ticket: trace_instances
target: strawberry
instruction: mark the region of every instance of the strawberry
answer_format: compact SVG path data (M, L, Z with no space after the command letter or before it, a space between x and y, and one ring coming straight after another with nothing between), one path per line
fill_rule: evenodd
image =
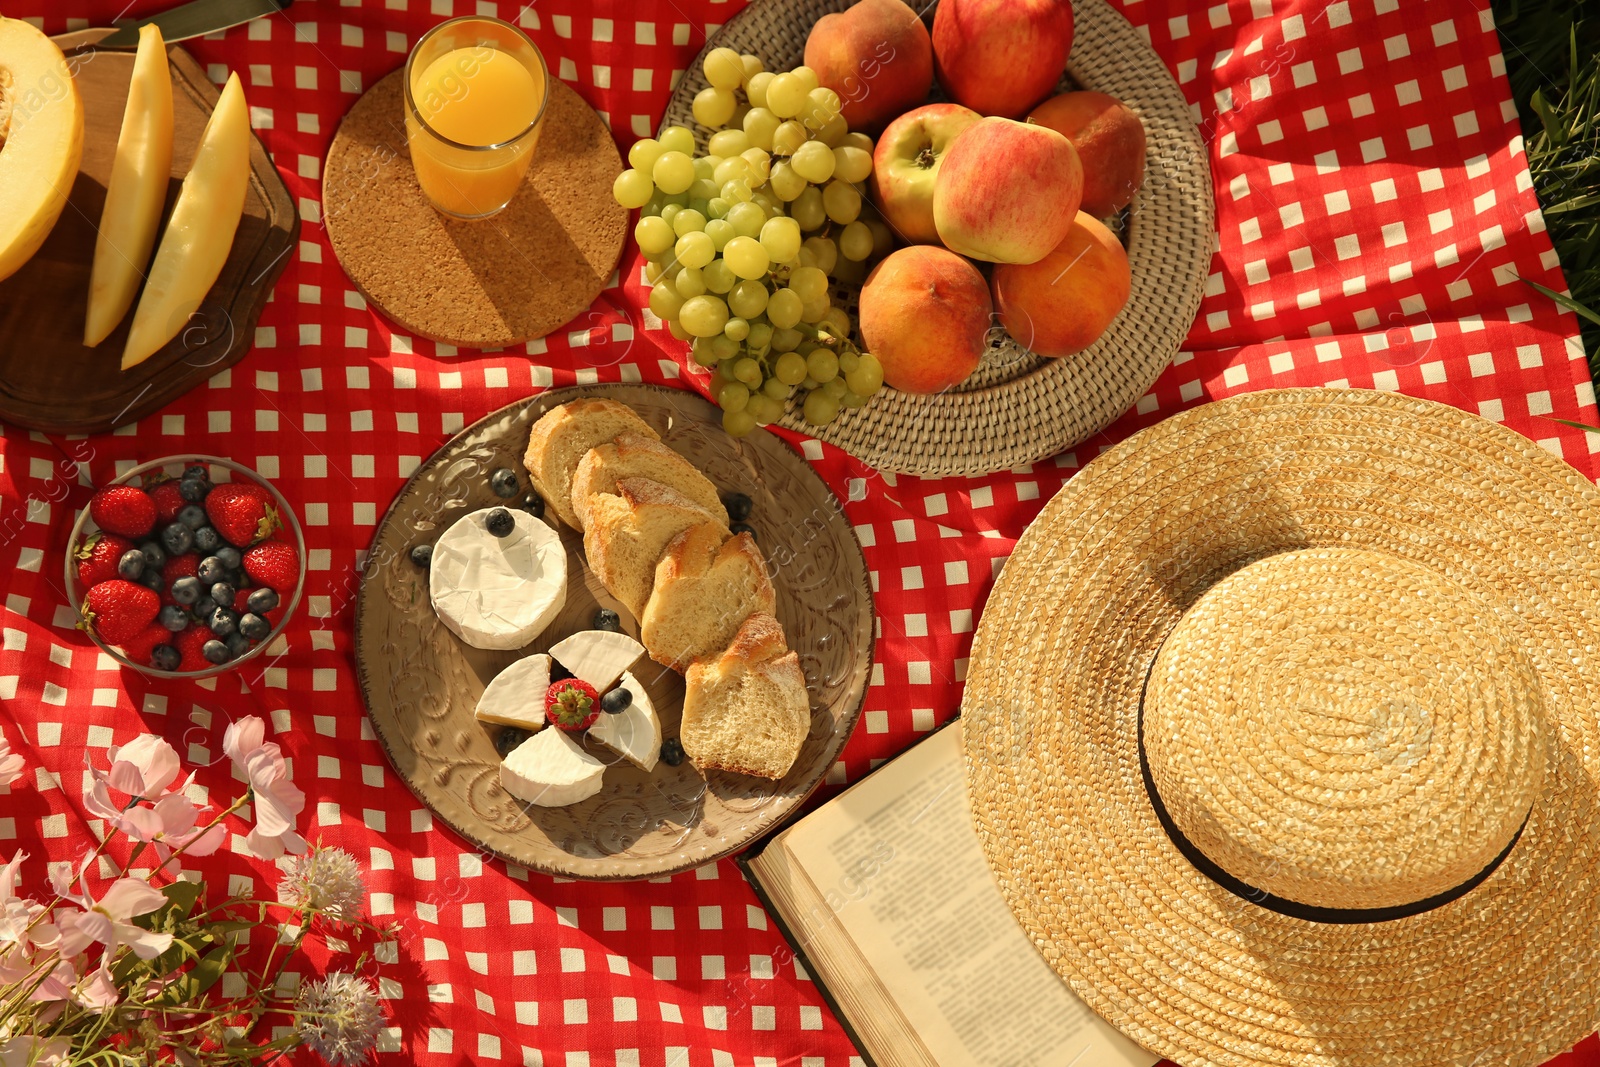
M142 665L150 665L151 655L156 646L171 643L174 635L162 625L151 624L121 644L123 653L129 660Z
M79 580L86 589L95 585L119 578L118 563L121 556L135 546L126 539L111 533L99 532L91 535L81 543L75 554L79 562L77 571Z
M261 486L249 483L217 485L205 499L205 508L212 525L223 538L237 547L244 548L267 538L280 527L281 523L271 494Z
M89 504L91 516L100 528L131 538L141 538L150 533L156 523L156 504L143 489L133 486L121 485L102 489L94 495Z
M190 552L181 555L169 558L162 572L164 580L170 588L171 583L182 577L196 577L200 558L197 553Z
M111 644L121 644L135 637L155 619L160 607L158 594L143 586L120 578L97 584L89 589L82 610L83 626L92 626L102 640Z
M575 678L567 678L551 683L546 695L546 719L560 729L572 732L583 731L595 721L601 711L596 690L587 683Z
M187 503L180 494L178 481L166 480L148 490L149 494L156 506L157 519L162 526L176 521L177 514Z
M283 541L272 540L261 543L247 550L243 555L243 568L252 581L269 587L286 596L293 592L300 578L300 566L297 554L293 546Z
M176 635L171 642L180 654L179 670L185 672L200 671L214 666L204 656L203 647L213 636L209 630L202 626L192 626Z
M234 611L242 615L249 610L247 603L249 595L255 590L251 587L246 586L238 589L233 602L231 606Z

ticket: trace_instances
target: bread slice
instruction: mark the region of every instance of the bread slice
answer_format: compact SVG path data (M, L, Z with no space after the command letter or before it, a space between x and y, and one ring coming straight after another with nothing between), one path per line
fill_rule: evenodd
M653 660L674 670L685 671L692 661L714 656L729 645L742 623L754 613L775 614L775 596L764 558L751 535L744 532L730 538L718 523L702 523L679 534L668 546L656 568L654 588L641 617L641 639Z
M700 770L717 769L772 779L782 778L793 764L808 734L811 720L809 699L796 652L788 651L781 625L770 615L758 613L747 618L726 650L716 660L695 662L688 668L680 740L685 752Z
M590 566L605 587L638 618L642 616L654 584L657 564L672 539L691 526L716 521L705 509L673 489L647 478L625 478L618 480L616 494L600 494L591 498L590 521L584 535L585 552ZM725 539L729 531L718 524Z
M587 524L588 498L596 494L613 493L618 479L628 477L649 478L678 491L704 508L724 526L730 521L717 489L702 473L680 454L653 437L634 433L623 433L611 442L592 447L580 461L573 476L571 488L571 506L581 529Z
M564 523L575 528L581 528L572 507L572 479L577 466L590 449L609 442L625 433L659 441L659 435L630 408L618 402L604 399L581 399L556 407L540 418L532 428L524 462L536 489Z

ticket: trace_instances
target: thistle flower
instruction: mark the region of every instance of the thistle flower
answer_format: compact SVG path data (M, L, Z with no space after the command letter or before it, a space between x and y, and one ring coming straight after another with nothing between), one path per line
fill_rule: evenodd
M279 902L292 908L313 910L335 923L341 924L356 920L364 910L366 888L359 864L351 854L340 848L318 848L305 855L288 861L278 888Z
M296 1001L297 1029L302 1042L333 1066L366 1063L375 1044L382 1017L377 998L370 984L352 974L339 972L304 986Z

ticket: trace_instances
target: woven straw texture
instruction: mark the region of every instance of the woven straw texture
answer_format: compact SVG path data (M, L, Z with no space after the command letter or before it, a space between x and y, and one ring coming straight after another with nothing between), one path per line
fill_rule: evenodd
M964 702L968 781L979 834L1004 896L1047 960L1094 1009L1145 1047L1190 1067L1538 1064L1594 1030L1600 1018L1600 715L1591 679L1600 642L1600 561L1596 555L1600 494L1575 471L1512 431L1452 408L1391 394L1333 389L1260 391L1178 414L1106 451L1054 498L1018 544L988 602L975 641ZM1451 903L1404 919L1344 925L1295 919L1233 895L1195 870L1163 831L1144 788L1137 744L1141 694L1163 643L1210 588L1252 562L1289 551L1325 548L1365 550L1404 561L1386 583L1429 571L1428 602L1442 606L1456 585L1490 609L1470 630L1479 640L1505 627L1536 675L1536 697L1551 727L1542 787L1512 852L1481 885ZM1453 694L1429 710L1456 717L1461 700L1493 701L1515 719L1516 699ZM1517 729L1475 725L1481 739ZM1447 667L1471 658L1452 648ZM1433 671L1424 656L1407 669Z
M1074 45L1062 88L1091 88L1120 98L1142 117L1148 143L1146 179L1132 206L1124 235L1132 273L1131 299L1097 343L1075 356L1054 360L1037 357L995 327L990 348L974 377L953 390L925 397L886 388L863 409L845 412L826 428L807 425L793 402L781 425L828 441L881 470L935 477L985 474L1027 464L1069 448L1115 420L1145 394L1178 350L1199 306L1213 249L1215 228L1211 176L1205 150L1184 95L1148 42L1104 0L1076 0ZM724 46L760 56L770 70L789 69L802 63L805 40L818 17L850 7L853 0L769 0L746 7L707 42L706 49ZM680 79L661 125L683 125L703 136L690 111L694 95L707 84L701 67L704 50ZM854 311L859 289L837 286L834 298ZM930 25L936 4L914 5Z

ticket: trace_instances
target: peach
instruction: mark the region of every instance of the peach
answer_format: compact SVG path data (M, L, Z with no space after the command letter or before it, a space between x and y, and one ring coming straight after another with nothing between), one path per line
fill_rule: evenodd
M938 80L952 99L985 115L1018 118L1055 88L1063 75L1073 39L1073 12L1070 0L942 0L935 15L932 42Z
M1114 214L1130 203L1143 182L1146 158L1146 135L1140 119L1131 109L1111 95L1086 90L1060 94L1036 106L1026 121L1052 128L1072 141L1079 154L1084 172L1084 186L1081 210L1100 218Z
M844 11L823 16L815 23L805 43L804 64L815 72L821 85L834 90L842 101L842 114L852 130L874 130L926 99L933 82L933 56L929 33L914 11L901 0L861 0Z
M933 244L940 243L933 216L933 194L943 155L959 134L981 118L976 112L955 103L928 104L899 116L887 127L877 141L871 178L873 198L887 224L907 243Z
M1079 208L1083 183L1083 170L1071 142L1053 129L991 116L973 124L957 138L945 154L935 186L933 212L937 233L950 250L976 259L1005 263L1032 263L1044 257L1064 239Z
M993 270L992 291L1000 322L1014 339L1041 356L1059 357L1081 352L1102 335L1127 302L1131 289L1131 271L1125 251L1113 233L1091 214L1079 212L1066 238L1044 258L1030 265L1000 265Z
M875 267L860 291L858 321L863 340L882 365L885 382L896 389L912 393L935 393L961 383L975 371L984 351L993 308L985 279L970 262L938 246L912 245L893 252Z

